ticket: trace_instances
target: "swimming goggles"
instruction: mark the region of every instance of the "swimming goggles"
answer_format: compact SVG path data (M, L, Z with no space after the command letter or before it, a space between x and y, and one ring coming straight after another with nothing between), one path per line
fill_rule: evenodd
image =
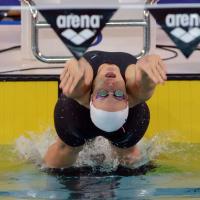
M112 91L108 91L104 89L100 89L102 90L98 90L96 94L96 99L103 99L109 96L109 94L111 94L115 97L114 98L120 101L124 100L125 98L126 100L126 96L123 91L119 90Z

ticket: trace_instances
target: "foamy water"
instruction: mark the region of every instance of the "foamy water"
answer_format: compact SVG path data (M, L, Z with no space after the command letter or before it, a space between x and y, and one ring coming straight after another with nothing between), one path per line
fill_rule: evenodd
M86 166L101 166L103 171L109 171L114 170L118 167L119 163L118 159L113 152L109 143L108 140L102 137L97 137L96 139L85 144L83 150L79 154L77 160L73 166L79 167ZM22 136L17 139L15 144L15 148L19 155L21 159L33 162L35 164L44 167L42 161L45 154L49 146L55 142L56 136L55 132L49 128L48 130L41 134L29 133L28 136ZM156 135L151 140L147 140L143 139L137 144L141 152L141 158L130 167L132 168L136 168L149 162L153 160L163 152L168 149L168 145L170 142L169 136L167 140L166 137L161 134Z
M200 177L199 171L200 149L200 144L185 143L173 144L174 138L181 137L181 133L157 133L154 137L149 140L143 138L138 145L141 151L141 159L131 167L133 168L138 167L150 161L155 161L157 168L149 172L147 176L123 176L119 175L99 176L66 176L64 175L52 176L52 174L44 173L32 164L33 163L42 168L42 160L49 146L54 143L56 136L55 132L50 129L42 133L30 133L18 138L15 145L16 151L21 159L17 158L16 154L11 155L11 149L6 153L1 153L5 156L2 158L3 167L1 163L0 184L1 188L0 195L0 199L60 199L64 200L79 199L134 199L138 200L149 199L191 199L200 197L199 183ZM113 170L119 165L119 161L113 153L108 141L102 137L98 137L93 141L87 143L79 154L77 161L74 165L79 166L101 166L102 171L108 172Z

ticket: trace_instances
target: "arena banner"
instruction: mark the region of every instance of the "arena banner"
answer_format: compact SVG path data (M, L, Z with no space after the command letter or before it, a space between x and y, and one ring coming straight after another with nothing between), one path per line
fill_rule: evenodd
M153 15L157 22L172 40L181 51L187 59L190 56L200 42L200 9L196 8L183 8L179 9L171 8L169 9L151 9L150 11L152 15Z
M74 56L78 59L82 56L91 45L97 36L99 35L106 24L111 18L117 9L74 9L70 10L62 9L60 10L40 10L41 13L57 34ZM56 47L51 46L55 49Z

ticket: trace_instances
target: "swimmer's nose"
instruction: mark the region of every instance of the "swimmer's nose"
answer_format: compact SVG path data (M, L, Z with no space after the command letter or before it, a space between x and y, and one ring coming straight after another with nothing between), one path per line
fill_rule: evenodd
M109 90L113 90L114 89L114 85L116 84L112 83L109 83L108 86Z
M113 85L112 81L111 83L108 84L109 87L112 87Z
M105 85L110 89L112 89L115 85L115 81L111 79L112 80L108 79L110 80L106 80Z

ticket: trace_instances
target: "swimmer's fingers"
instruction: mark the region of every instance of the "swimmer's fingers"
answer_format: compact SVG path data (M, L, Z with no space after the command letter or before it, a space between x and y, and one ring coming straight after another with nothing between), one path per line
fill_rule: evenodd
M151 68L152 72L156 78L156 84L164 84L164 79L162 77L158 68L158 66L154 66Z
M67 71L63 76L59 86L61 88L65 87L65 86L67 83L70 76L70 72Z
M78 61L74 59L72 59L66 64L67 68L66 66L67 69L64 70L61 76L61 82L59 87L62 89L64 94L69 97L73 97L79 95L82 91L83 93L82 88L86 88L85 87L81 87L85 85L89 82L88 80L88 76L86 72L86 67L83 65Z
M164 80L167 80L167 74L166 76L167 72L166 66L165 63L161 60L163 59L160 59L158 65L159 63L159 68L158 69L161 75Z
M68 73L69 72L71 74L75 72L73 71L77 71L79 66L79 64L77 60L75 59L71 59L65 63L65 66L63 71L60 76L60 80L64 79L64 78L67 72Z
M84 79L84 72L82 68L81 67L78 74L76 74L76 75L73 80L73 81L70 86L69 90L70 94L71 92L72 94L75 89L76 88L81 84Z
M71 76L71 78L70 76L67 82L67 84L64 84L66 85L62 88L63 94L65 94L66 96L70 96L71 95L70 90L70 88L74 80L74 77Z
M153 55L149 66L150 69L156 78L156 84L163 84L164 82L164 80L161 75L160 72L159 67L160 69L159 62L160 57L155 55L155 56Z
M65 66L60 76L60 77L61 82L67 72L68 70L69 62L65 63Z
M89 70L91 69L85 69L84 74L84 83L86 86L90 86L92 82L93 78L93 72L90 73Z
M150 81L154 83L155 84L159 83L158 82L158 80L157 75L153 72L152 67L152 66L151 62L148 62L148 60L144 58L145 59L143 59L139 62L137 63L136 68L136 78L137 82L141 82L145 84L148 84L149 82Z
M161 83L163 84L167 79L166 73L164 72L162 67L159 65L155 68L154 67L155 73L157 73L158 78L159 76L160 82Z
M61 81L59 86L60 88L64 88L67 83L68 80L71 75L70 68L70 67L69 63L68 63L65 68L63 72L61 77Z
M67 68L64 68L64 69L60 75L60 81L61 79L61 82L64 77L67 71Z
M162 83L162 79L158 73L152 66L153 65L140 65L139 68L141 75L141 79L144 84L148 84L150 82L148 81L155 83L153 84L157 84Z
M151 67L152 71L157 78L158 84L164 84L165 80L167 79L166 75L166 71L164 63L162 61L159 56L155 56L154 62L152 64L151 62Z
M61 82L60 87L61 88L62 88L64 94L68 96L71 96L74 91L75 88L82 78L82 74L80 72L76 74L71 73L71 75L69 72L65 74L65 76Z
M139 67L143 75L144 76L142 76L144 80L150 79L155 84L163 84L167 78L166 75L166 68L163 62L160 57L161 56L155 55L148 55L141 59L141 61L139 63Z
M58 87L63 88L64 88L67 83L68 85L68 81L69 77L73 77L75 79L80 70L79 71L79 66L78 62L74 59L70 59L72 60L69 60L66 64L64 69L60 77L61 81L60 86Z

